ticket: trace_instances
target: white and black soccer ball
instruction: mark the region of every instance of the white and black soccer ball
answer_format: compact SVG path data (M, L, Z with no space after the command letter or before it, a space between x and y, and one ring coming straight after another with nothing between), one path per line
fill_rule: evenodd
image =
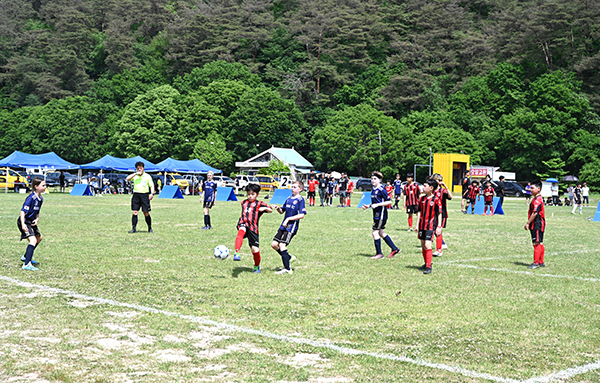
M222 260L226 259L229 255L229 249L224 245L218 245L214 250L214 257Z

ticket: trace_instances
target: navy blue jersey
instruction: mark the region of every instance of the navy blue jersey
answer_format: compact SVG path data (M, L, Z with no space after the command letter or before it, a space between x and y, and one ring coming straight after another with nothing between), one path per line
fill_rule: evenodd
M216 182L212 181L206 181L203 186L204 190L204 201L207 202L213 202L217 191L217 186Z
M333 181L329 181L328 186L328 192L329 194L333 194L334 191L336 186L336 182L332 180Z
M36 219L39 213L44 199L33 192L28 195L22 207L21 211L25 212L25 220L32 221Z
M394 194L399 195L402 193L402 181L400 180L396 180L393 182L394 190Z
M371 204L377 204L386 201L390 200L389 196L383 185L379 185L378 187L374 188L371 193ZM381 206L373 209L373 220L380 220L388 218L387 207L385 206Z
M304 198L298 194L296 197L292 196L287 198L286 202L280 208L285 211L284 218L284 222L286 218L301 214L306 214L305 203ZM279 229L281 230L288 231L294 234L298 231L299 221L298 220L288 222L287 226L281 225Z

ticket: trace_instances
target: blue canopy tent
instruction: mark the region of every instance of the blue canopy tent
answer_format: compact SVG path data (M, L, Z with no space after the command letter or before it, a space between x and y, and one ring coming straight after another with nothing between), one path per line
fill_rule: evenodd
M127 171L131 169L128 163L119 158L114 157L109 155L105 155L105 156L97 160L90 163L80 165L82 169L97 169L108 170Z
M127 164L129 167L123 171L135 171L135 163L140 161L144 163L145 165L145 171L150 172L155 172L162 171L155 164L147 160L140 156L134 156L136 157L126 158L121 158L113 157Z
M208 171L212 171L215 173L222 173L222 171L211 167L201 161L197 159L186 161L176 160L169 157L160 163L156 164L156 168L158 168L158 171L174 172L193 173L207 173Z

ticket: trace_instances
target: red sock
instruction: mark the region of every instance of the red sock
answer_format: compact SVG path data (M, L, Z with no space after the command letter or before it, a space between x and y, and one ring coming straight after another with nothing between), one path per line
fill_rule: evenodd
M436 248L438 252L441 252L442 250L443 239L442 235L436 237Z
M245 230L240 229L236 237L235 244L235 251L238 252L240 251L243 241L244 236L245 234Z
M259 266L261 260L260 251L258 252L252 252L252 253L254 260L254 266Z
M539 260L539 264L544 263L544 258L545 248L543 244L540 244L539 247L540 251Z
M533 245L534 249L534 263L538 264L540 263L539 260L540 249L538 244L535 244Z
M427 264L427 260L426 251L425 247L422 247L422 254L424 261L425 265Z
M493 210L493 206L490 206L490 212L492 216L494 214Z
M430 267L431 269L432 260L432 256L433 250L431 249L426 249L425 252L425 261L426 267Z
M413 226L413 219L412 215L409 215L408 220L409 227L412 228Z

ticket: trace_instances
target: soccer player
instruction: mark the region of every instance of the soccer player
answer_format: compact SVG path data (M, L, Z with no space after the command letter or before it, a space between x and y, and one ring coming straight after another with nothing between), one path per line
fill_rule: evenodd
M333 197L335 189L337 184L335 178L332 176L329 177L327 192L327 199L328 203L327 204L328 206L332 206Z
M388 196L390 197L390 201L393 197L393 192L394 188L392 185L391 181L388 180L386 184L385 189L388 194ZM390 205L391 206L387 208L389 208L392 206Z
M259 220L264 212L271 213L273 209L268 206L262 201L257 200L261 187L257 184L248 184L246 190L248 198L241 203L242 209L242 213L237 225L238 233L235 242L235 253L233 259L235 261L240 261L241 257L239 253L243 242L243 238L248 238L248 242L254 259L254 273L260 273L260 263L261 259L259 245L259 237L258 228Z
M476 198L478 202L479 198L480 200L480 192L479 185L478 181L474 180L471 184L468 189L467 196L467 202L465 208L465 213L468 211L469 205L472 205L472 210L471 214L474 214L475 208Z
M204 227L202 227L202 230L208 230L212 229L211 221L210 216L210 210L214 205L216 200L217 194L217 184L214 180L214 174L212 170L207 173L207 179L203 185L203 189L202 193L200 197L200 201L204 201L203 205L204 211Z
M432 178L438 181L438 186L435 191L437 198L441 200L442 210L442 222L441 224L442 230L446 228L447 218L448 218L447 205L447 201L452 199L454 197L443 181L443 175L436 173L432 175ZM443 237L443 233L438 236L436 234L436 251L432 255L436 257L441 257L443 254L443 249L448 247L445 244Z
M396 177L393 183L394 190L394 194L395 202L392 208L393 209L399 209L398 203L402 197L402 183L400 174L396 174Z
M354 183L351 178L348 181L347 196L346 201L346 205L347 207L351 207L351 199L354 188Z
M338 189L339 199L340 203L338 207L345 207L347 194L346 192L347 190L348 179L346 173L342 173L341 177L338 183Z
M319 177L319 187L320 205L321 207L325 206L327 203L327 193L328 181L326 175L322 172ZM325 205L324 205L324 201L325 201Z
M318 186L319 182L315 179L314 175L311 175L311 177L308 183L309 188L308 189L307 197L309 202L309 206L315 206L316 193L316 189Z
M468 171L462 179L461 182L462 190L461 211L465 214L467 213L467 209L465 207L466 202L468 207L468 194L470 186L470 172Z
M132 216L132 229L128 233L136 233L136 231L138 220L138 215L140 208L141 208L146 221L149 233L153 233L150 213L151 209L150 202L153 198L155 191L154 184L150 175L144 171L145 167L144 163L140 161L135 163L136 172L131 174L126 177L126 181L133 181L133 193L131 202Z
M484 213L482 213L482 215L486 215L487 210L488 206L490 207L490 211L489 216L493 215L493 198L495 194L495 192L492 186L491 187L491 182L487 181L485 185L485 189L483 190L485 206L484 207Z
M534 250L534 262L527 268L532 269L540 267L545 267L544 257L545 249L543 243L543 237L545 229L545 214L543 197L540 195L542 187L542 182L538 180L531 183L531 192L533 197L529 207L528 220L524 228L530 231Z
M573 200L573 207L572 214L575 214L575 211L578 206L579 208L579 214L582 214L582 205L583 207L582 200L582 192L581 183L577 183L576 187L573 190L574 199Z
M283 264L283 268L275 273L277 274L292 274L293 272L290 266L290 262L296 258L292 256L291 257L287 249L292 239L297 233L300 219L304 218L306 212L304 199L300 194L304 187L303 181L294 181L292 184L292 196L287 198L286 202L280 207L274 204L273 208L280 214L285 214L284 219L275 236L271 244L272 248L278 252L281 256Z
M437 181L433 179L427 179L423 186L424 195L422 195L418 203L417 217L418 237L421 241L422 252L425 263L423 267L424 269L423 274L429 274L432 272L432 241L433 235L441 236L442 232L442 207L441 200L435 196L434 192L438 185Z
M381 238L383 238L386 243L393 251L387 257L391 258L400 253L400 249L394 244L392 240L384 231L388 216L387 207L391 205L391 200L381 183L383 177L382 173L376 171L372 173L371 180L373 187L371 194L371 204L361 206L365 210L371 207L373 210L373 220L372 235L374 240L376 255L370 258L372 259L380 259L384 257L382 253L381 244Z
M419 185L414 182L414 175L411 173L407 173L407 184L404 186L403 195L404 202L403 200L404 207L408 216L408 223L409 227L408 232L413 231L413 214L417 213L417 206L419 198L421 191Z
M35 265L39 263L33 260L33 254L36 247L42 240L42 236L39 230L38 226L40 210L43 203L43 198L41 195L46 189L46 182L41 178L37 177L32 180L32 192L27 197L23 205L17 220L17 225L21 234L21 240L28 239L29 242L24 255L20 258L23 263L22 269L34 271L39 270Z

